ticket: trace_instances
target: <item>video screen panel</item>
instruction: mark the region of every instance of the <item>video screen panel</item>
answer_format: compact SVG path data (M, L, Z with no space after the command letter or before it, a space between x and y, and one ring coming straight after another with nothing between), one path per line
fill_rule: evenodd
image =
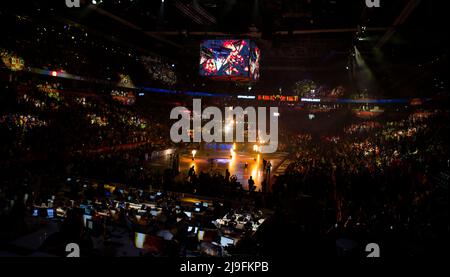
M199 72L201 76L205 76L228 79L257 80L259 77L259 68L260 52L255 43L245 39L228 39L226 40L206 40L202 42L200 52L200 67Z
M261 55L260 50L253 41L252 43L251 41L250 61L250 75L251 79L255 81L259 80L260 74L260 59Z

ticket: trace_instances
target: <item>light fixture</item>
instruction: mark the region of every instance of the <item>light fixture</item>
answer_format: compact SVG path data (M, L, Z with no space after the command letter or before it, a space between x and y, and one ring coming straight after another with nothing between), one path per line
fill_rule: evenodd
M258 152L259 148L257 144L256 144L254 145L253 146L253 150L254 152Z

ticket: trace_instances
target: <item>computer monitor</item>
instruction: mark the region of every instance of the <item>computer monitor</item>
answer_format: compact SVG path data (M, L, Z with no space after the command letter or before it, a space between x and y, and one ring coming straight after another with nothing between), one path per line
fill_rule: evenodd
M192 213L187 211L184 211L184 212L186 215L187 216L190 218L192 217Z
M195 211L196 212L200 212L200 208L195 208L194 212Z
M80 209L82 209L84 214L91 214L91 210L92 206L83 204L81 204L80 207Z
M208 204L209 203L205 202L202 204L204 205L202 206L207 208L208 206Z
M135 247L140 249L144 248L144 245L146 238L147 235L145 234L136 232L135 235L135 239L134 244L135 242Z
M49 208L48 210L47 208L47 218L54 218L54 209L53 208Z
M64 217L66 212L61 208L58 207L56 210L56 216L59 217Z
M146 213L146 210L144 209L139 209L137 212L137 214L141 215Z
M203 240L204 232L203 230L199 230L198 233L198 237L197 235L198 241L202 241Z
M220 242L221 246L225 247L230 245L234 245L234 239L228 238L230 237L221 236L221 238Z
M87 227L87 222L88 220L92 221L92 216L90 215L85 215L87 214L83 215L83 222L85 227Z
M156 210L151 210L150 213L152 216L157 216L158 215L158 211Z
M188 226L188 232L191 233L191 232L195 234L197 234L198 230L198 227L190 226Z

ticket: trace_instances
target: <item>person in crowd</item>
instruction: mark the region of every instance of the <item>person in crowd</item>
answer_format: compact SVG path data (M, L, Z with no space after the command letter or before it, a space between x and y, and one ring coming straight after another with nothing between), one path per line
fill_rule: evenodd
M252 191L256 188L254 186L255 184L254 179L253 181L252 176L250 176L248 180L248 188L249 192L254 192Z

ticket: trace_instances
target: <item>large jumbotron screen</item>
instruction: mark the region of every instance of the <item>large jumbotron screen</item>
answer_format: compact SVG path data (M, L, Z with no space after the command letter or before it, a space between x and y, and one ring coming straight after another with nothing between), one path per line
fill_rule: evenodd
M206 40L202 42L200 52L200 76L207 76L219 79L227 79L247 81L255 81L259 79L259 73L260 51L254 42L244 39L224 39L220 40Z

